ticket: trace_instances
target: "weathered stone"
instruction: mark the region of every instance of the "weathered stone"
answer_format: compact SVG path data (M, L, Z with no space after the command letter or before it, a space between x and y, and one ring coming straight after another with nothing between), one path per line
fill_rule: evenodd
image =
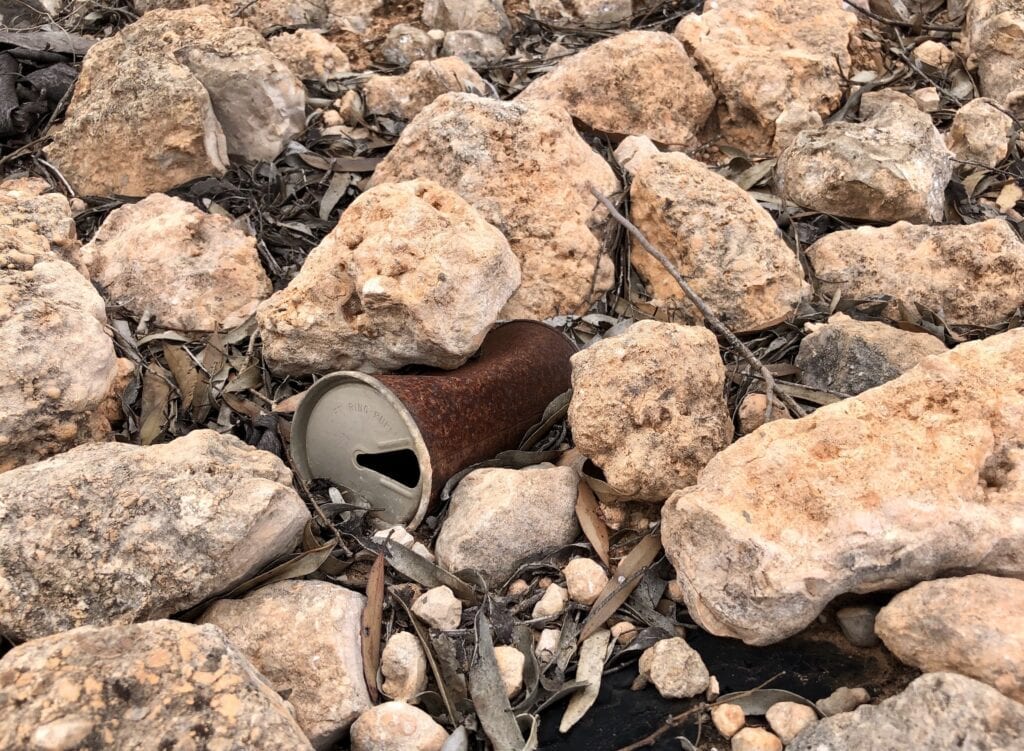
M86 278L50 250L51 242L15 218L13 225L0 224L0 473L36 461L84 442L108 440L111 430L112 406L126 370L131 372L130 362L116 358L112 340L106 330L107 319L103 301Z
M711 711L711 719L715 727L725 738L729 739L745 726L746 720L744 710L739 705L728 703L715 705Z
M744 727L731 738L731 751L782 751L783 745L780 739L772 733L762 728Z
M9 227L19 227L40 234L49 242L50 248L59 257L81 271L80 244L70 205L66 197L58 192L50 192L50 187L45 181L38 178L7 179L0 184L0 231Z
M549 100L560 104L574 117L593 129L616 135L645 135L661 143L685 146L695 145L699 131L715 106L715 96L695 68L681 43L667 33L651 31L629 31L601 41L570 57L564 59L550 72L532 82L518 97L519 101Z
M892 104L897 104L917 109L917 105L911 97L904 93L893 89L881 89L864 93L861 98L858 111L861 118L865 120L873 117L884 108Z
M511 24L505 12L503 0L425 0L423 3L422 20L428 27L446 30L473 30L505 37L511 33Z
M928 113L933 113L937 111L941 104L941 97L936 87L925 87L912 92L911 97L921 111Z
M378 53L383 62L402 67L406 67L418 60L428 60L433 58L437 44L426 32L416 27L406 24L396 24L390 30L382 43Z
M874 647L879 643L879 639L875 633L875 624L879 608L870 606L852 606L839 609L836 613L836 619L843 634L850 643L857 647L866 648Z
M578 136L567 112L551 104L502 102L466 94L448 94L438 98L413 119L387 157L378 166L371 183L377 184L427 176L461 195L506 236L522 267L522 285L503 310L500 317L543 319L559 313L580 312L613 285L613 262L603 254L599 237L608 216L586 187L589 182L608 195L619 188L611 167Z
M795 103L784 110L776 119L772 145L773 151L777 153L789 146L802 131L818 129L824 125L821 115L815 110L803 103Z
M523 688L525 657L516 647L503 645L494 648L495 657L499 672L507 697L512 698Z
M845 299L891 299L885 314L896 320L900 319L900 301L912 312L917 304L943 316L947 323L978 326L997 325L1008 318L1024 301L1024 245L1005 220L994 219L970 225L922 226L900 222L888 227L865 227L828 234L806 250L823 295L830 297L839 291Z
M392 701L375 706L363 713L351 728L351 751L440 751L449 734L425 712L404 702Z
M820 408L805 419L774 421L716 455L702 471L696 485L676 492L663 508L662 540L683 588L690 615L707 630L760 645L776 642L805 628L838 594L904 587L951 570L1012 576L1024 576L1024 563L1016 552L1024 539L1024 529L1013 521L1022 512L1020 419L1024 416L1024 330L1014 329L982 341L965 343L944 355L928 358L899 378L855 397Z
M427 688L427 664L425 654L418 638L412 633L403 631L393 634L387 641L382 653L381 662L381 673L384 679L382 687L385 694L393 699L415 704L416 697Z
M933 40L926 40L914 48L912 54L913 58L922 64L939 71L946 71L956 60L956 54L948 47L940 42Z
M230 154L253 159L273 159L291 136L305 128L305 94L300 81L272 54L263 38L251 28L230 28L227 17L204 5L190 10L155 10L89 50L63 125L55 132L47 153L80 194L145 196L203 176L224 174Z
M815 703L816 707L822 715L829 717L843 713L851 712L861 705L870 702L870 694L862 687L851 688L843 686L837 689L827 697L819 700Z
M576 447L602 469L608 482L628 499L661 502L677 489L691 485L706 462L732 440L733 427L724 397L725 371L714 335L707 329L653 321L639 321L617 336L605 339L572 356L573 393L568 415Z
M532 613L533 619L542 618L549 618L559 615L564 611L568 601L568 595L566 589L556 584L550 584L546 589L542 597L534 606Z
M457 56L474 68L481 67L497 62L504 58L507 52L504 44L498 36L472 30L458 30L448 32L445 36L442 47L442 53L447 56Z
M364 679L360 648L361 618L366 599L360 594L324 581L295 580L280 582L263 587L237 600L219 599L207 609L199 622L216 625L278 692L287 692L299 725L317 749L333 748L349 726L371 703Z
M206 213L181 199L154 193L136 204L127 204L109 214L92 240L82 250L82 258L91 278L109 302L122 307L139 317L149 313L157 326L186 331L214 331L238 326L254 313L258 304L272 293L271 283L260 263L255 240L237 228L225 217Z
M535 649L535 653L539 661L543 664L550 662L557 654L561 636L561 629L557 628L547 628L540 632Z
M614 152L616 160L625 172L634 177L648 157L657 155L661 153L651 140L645 136L628 136L619 143Z
M569 20L577 22L586 27L605 27L617 25L631 17L634 11L632 0L529 0L530 10L533 15L548 20Z
M57 751L84 748L134 749L151 748L243 748L255 751L304 751L311 748L294 718L290 707L217 627L163 620L101 628L87 626L28 642L10 651L0 662L0 748Z
M452 572L469 567L479 570L491 585L499 584L514 573L520 559L549 547L565 545L574 541L579 531L574 511L579 478L571 468L542 464L520 470L490 468L473 471L460 482L453 493L448 513L436 542L435 549L439 564Z
M458 57L448 57L435 60L413 62L408 72L397 76L374 75L363 84L363 96L366 114L378 117L382 116L402 120L410 120L437 97L450 92L467 92L480 95L487 94L487 85L467 63Z
M381 185L361 195L347 208L331 233L310 253L295 280L260 306L257 313L265 359L275 372L294 374L356 369L370 372L396 369L411 363L454 369L465 362L476 350L521 280L518 265L503 235L462 198L428 179Z
M675 637L659 641L642 653L639 663L639 674L653 684L663 698L682 699L693 697L705 691L709 682L709 674L700 656L683 638Z
M271 51L298 77L304 80L313 80L323 82L344 77L350 70L349 60L345 52L321 34L311 30L301 28L293 32L280 34L268 40Z
M956 113L946 139L946 143L963 170L975 171L979 167L994 167L1008 155L1010 138L1013 132L1013 119L999 108L993 100L979 97L964 104Z
M568 563L563 570L569 597L574 601L586 605L591 605L595 602L608 581L608 577L603 567L595 561L587 558L575 558Z
M726 142L754 154L769 152L774 138L776 121L791 107L809 108L824 118L838 107L844 93L844 80L851 67L850 45L858 19L838 0L733 0L707 6L703 14L685 16L675 31L701 67L711 78L719 99L717 115L721 132Z
M762 393L750 393L743 398L738 409L739 435L746 435L753 432L765 423L768 400L766 395ZM772 413L769 421L793 418L783 403L776 398L773 398L772 407Z
M778 702L768 709L765 716L772 730L784 744L789 744L804 730L818 720L818 715L814 708L807 705L795 702Z
M987 683L1011 698L1020 701L1024 700L1024 580L979 574L968 576L923 582L899 594L878 614L875 630L888 648L903 662L927 672L957 672Z
M612 636L620 645L627 646L635 640L639 633L639 628L634 624L627 621L621 621L611 626L610 631Z
M827 323L806 324L805 328L808 333L801 341L795 363L801 370L800 383L816 388L848 395L855 395L896 378L926 357L947 352L947 348L941 340L930 334L904 331L880 322L855 320L843 314L835 314L829 318Z
M236 0L135 0L134 7L140 12L149 12L157 8L176 9L211 6L227 17L232 24L249 26L264 34L268 34L280 28L319 27L333 32L346 31L361 34L367 30L371 14L383 6L385 0L263 0L240 3Z
M232 436L201 429L164 445L144 447L120 443L87 444L42 462L0 473L0 633L16 642L83 625L121 624L176 614L236 585L276 557L292 551L310 514L291 486L291 473L275 455L246 446Z
M952 173L952 156L926 113L898 104L893 104L883 108L862 123L834 122L819 130L804 130L779 157L777 165L777 187L783 197L805 208L849 218L883 222L907 221L923 223L942 221L945 189Z
M412 606L412 612L425 623L432 628L447 631L457 629L461 623L462 607L461 603L448 586L439 586L426 591L415 600Z
M1024 106L1024 7L1020 0L973 0L969 5L963 28L963 36L969 57L968 65L976 66L982 94L1016 110Z
M901 693L874 706L867 706L823 720L803 733L788 747L788 751L820 751L824 749L848 751L906 751L910 749L945 749L954 743L959 751L989 751L1018 748L1024 743L1024 705L1003 696L989 686L966 677L951 673L930 673L917 678Z
M770 215L745 190L682 153L666 153L630 162L635 171L630 194L630 217L654 246L664 253L703 300L730 328L740 331L758 330L785 320L810 292L796 254L786 245ZM651 286L656 304L672 299L680 300L683 312L695 322L701 322L701 314L688 302L667 269L634 242L631 262L644 280Z

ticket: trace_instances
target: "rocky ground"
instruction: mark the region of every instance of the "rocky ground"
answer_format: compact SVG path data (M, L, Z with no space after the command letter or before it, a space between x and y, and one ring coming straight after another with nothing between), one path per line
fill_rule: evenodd
M1024 748L1024 218L1024 2L1020 0L649 0L114 0L0 0L0 599L0 749L348 749L370 751L667 748L820 751ZM386 374L465 365L498 320L542 319L575 341L571 389L519 453L471 470L420 523L385 524L352 489L298 479L291 453L293 414L316 377L340 369Z

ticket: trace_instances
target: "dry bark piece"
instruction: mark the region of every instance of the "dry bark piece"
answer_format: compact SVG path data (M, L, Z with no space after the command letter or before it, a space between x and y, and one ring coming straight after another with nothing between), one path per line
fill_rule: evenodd
M331 233L313 250L290 285L260 305L257 314L266 360L275 372L294 375L335 370L389 371L412 363L451 369L460 366L474 353L520 282L519 266L503 235L457 194L427 179L380 185L364 193L348 207Z
M201 429L164 445L142 447L120 443L85 444L43 462L0 473L0 577L5 593L0 600L0 633L16 642L84 625L117 624L163 617L186 610L209 597L232 588L278 556L293 551L310 514L291 486L291 473L275 455L249 447L232 436Z
M606 210L594 201L587 188L588 181L609 193L619 187L611 167L577 135L568 112L546 103L501 102L468 94L445 94L423 109L404 130L398 142L377 168L371 182L376 185L427 176L460 195L506 236L522 267L522 285L501 312L500 317L544 319L556 314L581 311L613 285L613 262L603 254L599 237L607 219Z
M243 748L258 751L307 751L312 748L294 719L292 709L218 628L160 619L149 623L79 628L32 641L12 649L0 663L0 747L11 749L134 748L175 748L199 736L207 748Z
M552 71L536 79L517 97L518 101L546 100L560 104L575 118L595 130L618 135L645 135L658 142L683 146L695 145L698 134L716 103L714 94L695 69L682 44L668 33L651 31L628 31L596 43L572 56L561 60Z
M905 587L949 570L1024 577L1024 566L1016 553L1024 536L1013 520L1022 512L1019 421L1024 412L1024 330L1015 329L983 341L965 343L944 355L928 358L899 378L855 397L823 407L804 419L774 421L719 453L702 471L697 484L674 494L662 509L664 547L677 572L691 616L706 630L757 645L771 644L804 629L839 594Z
M437 97L450 92L466 92L482 95L487 92L487 85L469 65L459 57L446 57L430 61L424 60L413 62L408 72L397 76L373 75L363 85L363 95L366 115L381 116L404 120L410 120Z
M316 749L333 748L353 721L372 705L364 682L360 649L360 618L365 602L363 595L324 581L294 580L280 582L263 587L237 600L219 599L206 610L199 622L212 624L222 629L228 639L279 692L288 692L288 700L294 708L297 722Z
M154 193L136 204L127 204L109 214L92 240L82 250L83 261L91 278L110 303L123 307L138 317L149 313L155 326L187 331L214 331L233 328L245 322L272 290L271 282L261 266L254 238L246 235L225 217L206 213L181 199Z

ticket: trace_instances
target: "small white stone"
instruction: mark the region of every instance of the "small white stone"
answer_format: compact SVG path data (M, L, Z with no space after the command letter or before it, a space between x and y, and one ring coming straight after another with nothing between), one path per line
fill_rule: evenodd
M717 700L720 694L720 685L717 677L712 675L709 679L709 684L705 694L706 700L710 702Z
M561 628L544 629L540 634L535 649L538 660L542 663L550 662L557 654L561 636Z
M914 91L911 95L914 100L923 112L931 113L936 111L940 108L941 99L938 90L934 87L928 87Z
M439 751L448 738L448 733L425 712L404 702L392 701L370 708L359 717L351 728L351 751Z
M794 702L780 702L771 706L766 712L765 716L771 728L779 737L783 743L788 744L792 741L806 728L818 720L818 715L812 707Z
M916 47L913 51L912 56L921 63L937 69L944 70L956 60L956 56L954 52L944 45L934 40L927 40Z
M507 595L511 597L518 597L526 593L530 589L528 584L525 580L517 579L510 583L507 589Z
M583 558L577 558L570 561L563 570L566 581L566 585L569 596L572 600L585 605L591 605L595 602L608 581L608 577L601 565L591 559Z
M512 646L498 646L494 650L499 672L507 695L510 699L523 688L525 657L520 650Z
M427 667L426 658L418 638L410 632L397 632L389 638L383 650L381 661L381 670L384 680L382 687L384 693L394 699L416 704L415 697L427 688Z
M746 719L744 711L739 705L726 703L720 704L712 708L711 713L712 722L717 730L726 738L730 738L745 726Z
M544 594L534 607L532 613L533 618L553 617L563 612L567 602L567 593L564 588L556 584L552 584L546 589Z
M709 683L710 677L706 667L698 654L683 638L675 637L657 642L642 654L639 663L640 674L652 682L663 698L689 698L705 691Z
M446 631L457 629L461 623L462 605L448 586L441 586L430 589L414 601L412 608L413 613L431 627Z
M639 632L637 626L627 621L623 621L611 626L610 630L613 637L621 644L625 646L629 644L635 639Z
M435 557L432 551L431 551L422 543L416 540L411 547L411 551L419 555L432 563L435 561Z
M436 42L442 42L446 36L446 32L441 29L431 29L427 31L427 35Z
M731 751L782 751L783 745L780 739L772 733L761 728L745 727L734 735L731 740Z
M379 530L372 535L372 540L378 543L382 544L389 539L393 542L408 548L412 547L416 541L412 534L407 531L403 526L397 525Z

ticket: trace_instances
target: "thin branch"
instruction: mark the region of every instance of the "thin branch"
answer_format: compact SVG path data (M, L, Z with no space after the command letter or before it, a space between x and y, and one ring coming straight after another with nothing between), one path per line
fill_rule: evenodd
M769 369L718 317L684 279L672 262L660 251L652 245L642 232L619 212L613 203L592 184L588 182L588 188L597 199L610 212L611 216L627 230L651 256L660 262L681 288L688 299L700 312L711 329L724 338L752 367L759 371L764 381L767 400L765 415L765 422L771 420L775 381ZM806 414L789 395L779 392L779 398L792 412L795 417L801 417Z

